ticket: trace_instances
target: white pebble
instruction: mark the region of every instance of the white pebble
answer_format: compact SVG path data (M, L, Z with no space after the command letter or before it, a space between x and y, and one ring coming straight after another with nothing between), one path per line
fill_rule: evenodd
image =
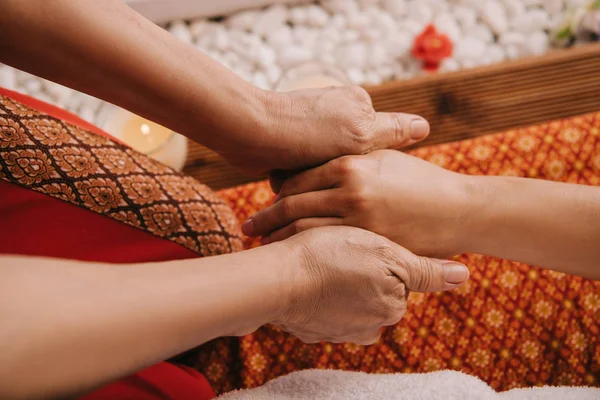
M334 65L336 64L336 60L333 54L329 53L322 53L317 55L317 59L327 64L331 64Z
M307 9L306 7L294 7L289 10L289 21L296 25L302 25L306 24L308 18Z
M526 38L522 33L516 32L506 32L499 36L499 38L498 42L502 45L510 45L521 46L525 43L526 39Z
M336 60L339 65L343 65L347 67L353 67L361 69L365 66L367 59L367 48L365 44L359 42L357 43L351 43L344 46L337 50L335 54Z
M277 55L274 49L266 45L262 44L256 47L256 59L260 65L267 66L273 65L276 61Z
M310 49L301 47L289 47L283 49L279 56L280 65L284 68L288 68L301 63L309 61L313 57L313 53Z
M364 83L368 85L376 85L381 84L382 80L379 74L374 70L370 70L365 73L364 78Z
M361 31L369 26L369 20L368 16L364 13L355 13L357 14L350 15L347 19L347 24L348 28L349 28Z
M389 61L389 56L385 46L381 43L373 43L368 49L367 61L367 65L374 68L385 63Z
M384 32L383 32L379 29L371 27L361 30L361 37L365 39L368 42L375 42L382 38L384 36Z
M325 0L321 2L321 6L322 6L327 10L333 14L337 14L345 12L346 10L347 5L349 2L345 0Z
M450 72L458 70L460 67L460 65L455 59L451 58L445 58L440 64L440 69L438 69L442 72Z
M504 48L507 59L511 60L515 60L519 58L521 53L519 47L515 45L508 45L504 47Z
M79 111L79 115L80 117L88 122L93 123L96 115L96 110L92 108L86 106L82 106Z
M521 0L503 0L503 3L508 15L510 18L514 18L525 13L526 9L524 2Z
M405 30L409 32L413 35L415 36L421 33L424 29L426 25L426 23L421 22L414 20L410 19L403 21L400 25L400 29Z
M550 25L550 18L548 14L544 11L539 9L535 9L529 11L514 18L511 22L511 27L517 31L525 34L548 28Z
M233 15L225 20L225 25L229 28L244 30L250 30L254 27L259 16L258 12L251 10L242 11Z
M254 74L252 82L254 85L261 89L267 90L271 88L271 85L266 74L263 72L258 72Z
M347 19L345 15L343 14L335 14L330 20L330 26L339 31L340 31L346 28L347 24Z
M381 77L382 80L388 80L393 77L394 71L392 67L392 66L386 64L384 65L379 65L376 70L377 74Z
M384 41L384 45L387 53L390 58L398 58L406 56L410 50L412 46L413 41L413 37L410 33L406 32L400 32L400 33L391 37Z
M308 25L315 27L322 27L326 25L329 19L329 14L321 7L314 5L308 7L307 16L307 21Z
M487 23L496 34L500 34L506 31L508 27L508 23L505 9L502 4L497 1L493 0L486 0L483 6L481 16L483 21Z
M380 1L378 0L358 0L358 3L359 7L361 10L365 10L376 5Z
M456 6L452 13L454 17L458 23L461 27L463 31L465 31L475 25L477 20L477 15L476 11L472 7L460 6Z
M38 100L42 101L46 103L55 105L57 104L55 100L49 95L45 93L41 92L40 92L31 97L35 97ZM91 116L93 117L87 121L91 122L93 121L93 119L94 115Z
M545 10L551 15L555 15L564 13L564 4L563 0L546 0L544 4L544 5Z
M69 88L59 84L49 81L44 81L44 88L55 100L56 104L63 104L70 95L72 94L73 90Z
M403 17L407 12L407 4L405 0L383 0L382 5L383 9L389 12L396 17Z
M281 77L282 72L281 68L276 65L270 65L266 70L266 75L270 83L274 85L274 84L278 82Z
M192 43L192 35L186 23L180 20L172 21L169 26L168 31L179 39L187 43Z
M290 43L293 39L292 34L292 29L288 26L285 25L280 27L275 31L269 33L266 38L266 42L271 46L277 50L281 50L285 47L288 47Z
M0 65L0 86L9 90L15 90L17 86L17 80L15 71L12 67L4 66Z
M360 35L358 31L349 29L349 30L344 31L342 34L342 40L349 43L353 43L358 41L360 37Z
M494 35L492 31L491 31L489 27L483 24L477 24L469 28L465 34L466 36L478 38L486 43L490 43L494 41Z
M392 77L399 80L401 79L405 79L407 74L402 63L394 63L392 66Z
M499 46L495 44L492 44L487 47L485 54L491 61L493 63L498 63L504 61L506 57L506 55L503 49Z
M548 50L549 44L549 38L547 34L543 31L539 31L528 35L527 48L529 55L539 55L544 54Z
M434 19L434 24L438 31L445 34L450 38L452 42L457 42L461 39L462 35L461 30L456 21L451 14L446 13L440 14Z
M226 51L229 47L230 42L229 40L229 36L226 30L221 25L214 33L212 37L213 46L217 49L221 51Z
M486 45L484 41L478 38L474 37L466 37L456 44L455 51L455 57L459 62L463 63L467 60L475 60L483 55Z
M355 85L358 85L364 82L364 75L361 69L357 68L350 68L346 70L346 74L351 83Z
M24 88L26 93L33 96L41 92L42 88L42 83L40 79L38 78L33 78L28 80L27 80L23 86Z
M397 29L397 24L393 17L389 13L385 12L380 9L375 7L370 7L365 13L367 14L370 21L370 26L372 26L382 30L385 32L391 32Z
M277 30L286 23L288 15L288 9L282 5L274 5L263 11L257 19L253 28L254 33L258 34L263 36L268 34Z
M432 10L425 4L412 2L408 9L408 19L416 21L424 25L429 23L432 19L433 15Z

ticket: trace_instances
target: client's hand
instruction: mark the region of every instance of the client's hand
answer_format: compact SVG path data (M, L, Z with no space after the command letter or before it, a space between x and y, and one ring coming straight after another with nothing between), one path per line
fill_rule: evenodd
M378 235L361 229L346 227L326 227L309 230L285 241L268 246L283 252L283 257L299 260L295 266L282 268L289 289L280 301L285 305L274 323L306 342L328 341L333 342L353 342L359 344L371 344L379 338L380 328L398 323L405 314L408 290L424 292L448 290L458 287L468 279L469 271L464 265L454 262L419 257L389 240Z
M466 220L470 209L467 205L469 181L462 175L448 171L427 162L397 151L383 150L360 156L341 157L316 168L301 173L286 180L275 204L251 217L242 227L245 234L252 236L264 235L263 243L278 241L310 228L327 225L348 225L363 228L380 234L404 246L417 254L440 257L455 255L463 249L461 230L466 230Z

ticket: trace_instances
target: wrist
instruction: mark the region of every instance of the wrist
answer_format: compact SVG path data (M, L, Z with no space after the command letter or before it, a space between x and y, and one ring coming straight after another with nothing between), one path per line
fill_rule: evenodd
M268 323L276 323L281 320L288 314L289 310L298 300L298 296L301 291L302 282L302 276L301 272L302 264L302 256L301 252L298 248L283 241L261 247L274 262L271 267L271 271L275 274L277 284L274 286L272 296L275 301L270 310L268 318Z
M490 181L489 177L475 176L459 174L459 181L461 196L460 207L459 205L461 220L460 228L457 235L457 253L482 253L485 246L485 241L488 236L487 230L492 223L490 221L489 211L494 197L494 186Z

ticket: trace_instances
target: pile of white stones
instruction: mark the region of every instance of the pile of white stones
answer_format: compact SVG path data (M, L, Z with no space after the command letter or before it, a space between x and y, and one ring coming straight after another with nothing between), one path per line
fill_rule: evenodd
M440 71L450 71L495 63L543 53L548 50L551 32L564 23L567 16L566 10L584 6L589 0L325 0L316 4L290 5L275 5L259 10L243 11L216 22L208 19L185 21L172 21L166 28L174 35L198 48L243 78L262 88L272 89L285 69L298 64L315 60L335 65L345 71L351 81L356 84L378 84L389 79L406 79L422 73L421 64L410 55L415 37L430 23L454 42L454 54L441 64ZM0 65L0 86L18 90L72 111L93 123L101 101L61 86Z

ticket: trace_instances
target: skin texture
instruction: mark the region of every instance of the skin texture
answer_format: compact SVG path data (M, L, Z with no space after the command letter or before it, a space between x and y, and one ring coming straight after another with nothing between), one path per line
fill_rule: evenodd
M0 397L8 399L55 397L80 393L148 366L219 336L246 334L269 322L275 323L306 341L348 341L365 344L374 342L378 338L380 327L397 323L404 315L408 290L437 291L455 288L468 279L468 270L460 264L419 257L385 238L370 232L350 227L326 227L305 232L282 242L239 253L207 258L146 264L112 266L105 264L12 256L0 256L0 342L4 345L0 357Z
M317 165L344 154L364 154L374 149L395 148L411 144L426 137L430 127L421 117L397 113L375 113L367 92L357 87L331 88L282 94L261 90L246 82L212 59L144 18L118 0L0 0L0 62L79 90L123 107L172 129L218 152L244 173L258 175L280 170L296 170Z
M397 151L385 150L373 152L364 156L349 156L336 159L316 168L298 174L285 181L275 204L251 217L243 226L244 233L253 236L264 235L263 243L275 242L307 229L328 225L347 225L361 227L385 236L416 253L436 257L444 257L465 252L473 252L515 260L593 279L600 279L600 223L600 188L522 178L474 176L463 175L448 171L427 162ZM540 208L540 198L545 203Z

